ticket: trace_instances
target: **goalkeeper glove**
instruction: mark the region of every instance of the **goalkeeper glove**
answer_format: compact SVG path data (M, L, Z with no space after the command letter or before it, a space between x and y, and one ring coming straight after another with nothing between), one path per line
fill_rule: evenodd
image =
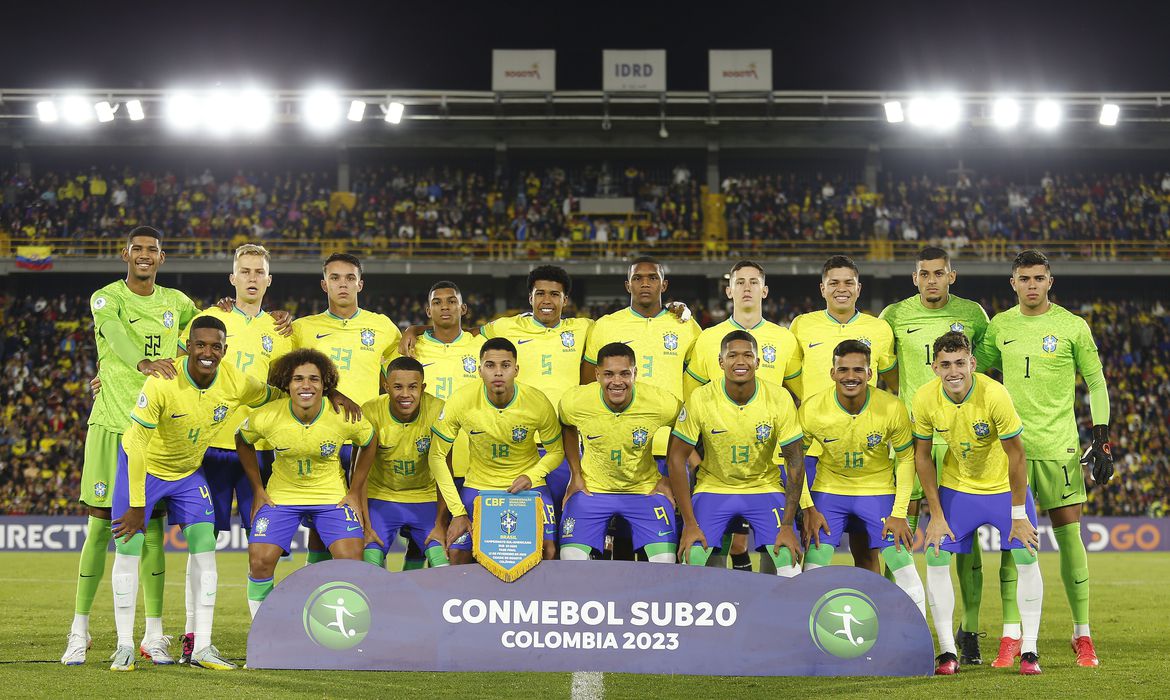
M1105 484L1112 478L1114 471L1113 459L1109 440L1108 425L1095 425L1092 429L1092 443L1085 451L1081 460L1082 464L1090 467L1094 481L1098 484Z

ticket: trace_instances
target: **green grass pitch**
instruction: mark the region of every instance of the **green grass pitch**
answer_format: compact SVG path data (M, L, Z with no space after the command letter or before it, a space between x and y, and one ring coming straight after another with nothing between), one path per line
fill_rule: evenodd
M0 628L0 692L6 697L293 697L383 697L562 698L570 696L571 673L425 673L236 671L213 672L183 667L156 667L140 664L134 673L109 673L107 660L115 641L108 573L98 594L90 624L95 641L86 666L66 668L58 663L72 615L77 554L0 554L0 605L5 623ZM1030 678L988 667L966 667L952 678L742 678L605 674L604 693L607 698L669 698L790 697L798 694L819 697L874 697L880 695L929 698L961 698L1170 697L1170 554L1090 554L1093 592L1092 627L1103 665L1097 669L1076 668L1068 642L1071 626L1055 553L1041 555L1046 591L1040 650L1044 675ZM248 616L245 595L246 557L236 552L219 556L220 590L214 633L215 643L229 658L244 659ZM984 659L993 658L998 638L1000 606L993 557L987 557L982 625ZM170 633L182 627L184 554L169 554L165 621ZM294 564L280 565L277 576L303 563L303 554ZM143 621L140 607L136 634L141 636Z

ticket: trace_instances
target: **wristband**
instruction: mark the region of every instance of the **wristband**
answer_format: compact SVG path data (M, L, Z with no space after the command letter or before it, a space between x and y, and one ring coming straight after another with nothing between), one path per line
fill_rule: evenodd
M1013 520L1022 519L1028 519L1028 517L1025 506L1021 505L1019 506L1012 506L1011 511L1011 516Z

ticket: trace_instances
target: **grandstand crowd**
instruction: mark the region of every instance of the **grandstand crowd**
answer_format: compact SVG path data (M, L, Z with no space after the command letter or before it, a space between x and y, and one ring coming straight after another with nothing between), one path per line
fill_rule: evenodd
M348 192L337 192L337 174L323 171L244 171L182 175L114 167L39 173L0 172L0 235L18 243L48 239L115 237L139 224L151 225L183 238L208 242L205 250L177 252L224 253L247 241L282 242L314 251L320 239L356 239L375 252L389 254L426 241L436 250L465 255L486 250L494 257L564 259L586 252L604 253L611 242L627 242L653 246L662 240L700 241L704 227L700 185L686 165L670 167L610 166L602 163L575 167L518 167L507 170L475 165L354 167ZM1019 183L1005 177L968 175L961 171L940 177L883 175L875 192L854 177L824 174L743 174L727 176L720 185L730 242L887 240L939 245L955 256L1003 258L1013 243L1027 241L1166 241L1170 226L1170 174L1086 173L1045 174L1037 182ZM635 213L625 217L590 217L579 214L582 197L633 197Z
M0 514L85 514L78 501L86 423L91 403L88 384L95 373L96 352L87 298L63 295L51 297L0 297L0 366L3 372L3 419L0 423ZM1166 485L1170 479L1170 414L1163 409L1170 401L1170 312L1159 303L1061 302L1088 319L1098 342L1111 395L1114 453L1120 475L1105 488L1091 488L1085 513L1099 515L1167 515ZM368 308L387 315L403 327L426 322L421 297L385 297L380 301L371 294ZM798 314L819 308L812 300L766 299L763 317L787 324ZM483 324L493 316L493 299L468 293L469 316L464 325ZM289 299L281 306L299 317L323 311L323 297ZM726 310L688 301L702 327L725 320ZM625 299L578 308L577 313L595 318L628 304ZM1081 386L1079 390L1082 443L1089 442L1088 398ZM1004 300L983 301L989 313L1010 305Z

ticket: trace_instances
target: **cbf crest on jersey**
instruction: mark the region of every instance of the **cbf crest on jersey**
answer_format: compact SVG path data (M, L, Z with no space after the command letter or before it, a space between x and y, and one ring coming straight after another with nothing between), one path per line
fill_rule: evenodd
M1056 351L1058 343L1057 337L1053 335L1048 335L1043 338L1042 343L1042 350L1047 353L1052 353Z
M522 426L517 426L512 429L511 440L516 443L523 443L528 436L529 428Z
M975 435L981 439L990 435L990 427L988 422L984 421L975 422L972 427Z
M763 360L768 363L772 363L776 361L777 355L777 351L775 347L771 345L764 345L761 351Z
M955 322L950 325L950 331L955 332L963 332L965 328L963 323L959 322Z
M632 443L635 448L640 448L645 446L649 437L649 433L647 429L640 427L632 431Z
M868 449L872 449L880 445L883 437L881 433L874 432L867 435L866 444Z
M226 417L228 413L228 407L223 404L219 404L213 411L213 421L217 423L223 421Z
M575 345L575 337L573 331L565 331L560 334L560 339L564 348L573 348Z
M428 437L422 437L415 441L416 450L420 455L428 452L431 445L431 439Z
M163 313L162 319L163 325L168 329L173 327L174 323L174 313L169 310Z
M328 458L334 455L337 450L337 445L333 442L325 442L320 445L320 454L322 458Z
M370 347L374 345L375 341L375 332L371 329L366 328L361 330L360 339L363 346Z
M477 370L477 361L475 357L469 355L462 357L462 363L463 371L467 374L475 374Z
M664 342L664 348L669 351L673 351L677 350L679 346L678 339L678 335L674 333L668 333L663 336Z
M767 423L761 423L756 426L755 430L756 440L761 443L766 442L771 437L772 431L772 425Z
M273 348L273 339L268 335L261 335L261 342L262 348L264 352L272 352Z
M871 340L865 337L861 337L856 339L868 347L872 346Z

